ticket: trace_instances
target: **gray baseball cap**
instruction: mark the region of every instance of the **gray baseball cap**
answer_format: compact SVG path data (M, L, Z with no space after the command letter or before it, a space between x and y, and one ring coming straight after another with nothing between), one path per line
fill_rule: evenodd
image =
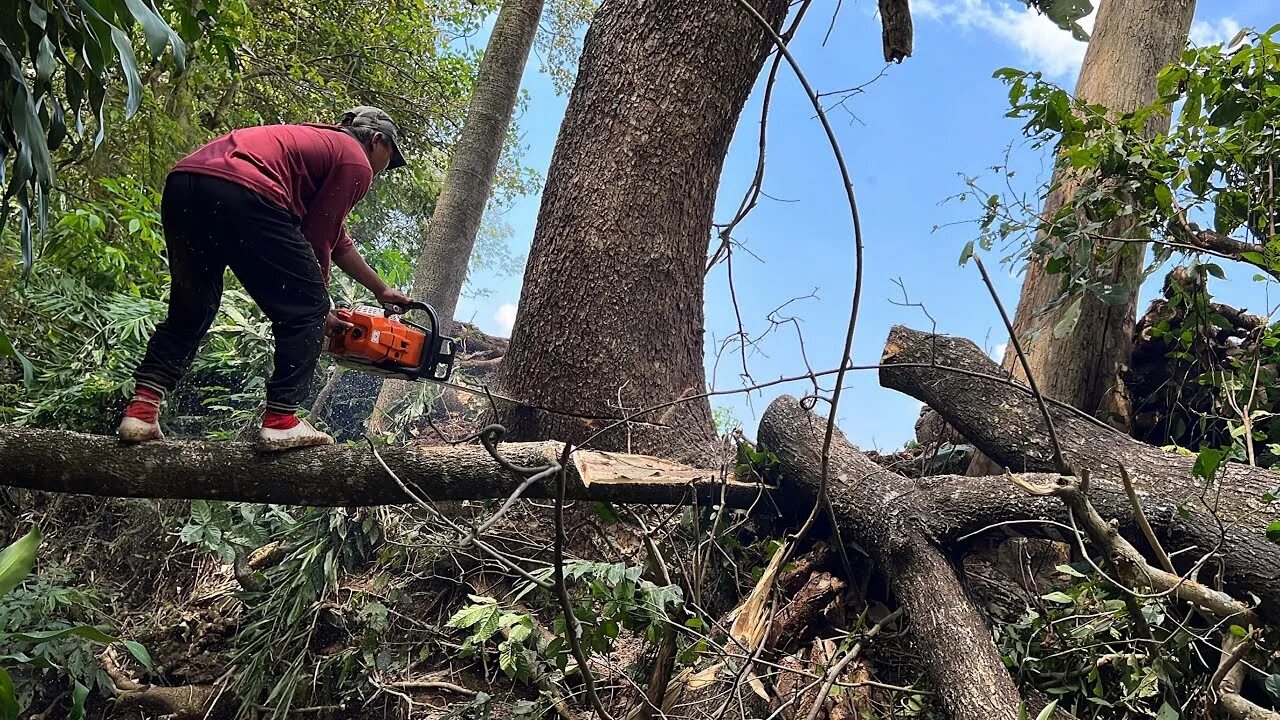
M380 133L389 140L392 150L392 156L387 169L403 167L406 163L398 147L400 133L398 127L387 113L377 107L369 106L358 106L348 110L343 114L341 125L349 127L364 127Z

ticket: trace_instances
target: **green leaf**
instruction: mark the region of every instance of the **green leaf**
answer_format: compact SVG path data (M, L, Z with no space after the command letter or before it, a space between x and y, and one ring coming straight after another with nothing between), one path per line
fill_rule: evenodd
M1240 254L1243 260L1251 264L1261 267L1267 267L1265 256L1262 253L1254 251L1245 251Z
M1280 521L1270 523L1266 531L1266 535L1268 539L1275 543L1280 544Z
M19 710L12 680L8 673L2 668L0 668L0 720L18 720Z
M974 249L975 243L971 239L964 247L960 256L958 265L961 267L965 266L974 253Z
M72 636L76 636L99 644L108 645L118 642L119 638L110 635L95 627L88 625L81 625L63 629L7 634L0 634L0 640L25 642L35 644L42 644Z
M1272 674L1265 680L1265 688L1272 696L1278 700L1280 700L1280 674Z
M1088 577L1069 565L1065 564L1061 564L1055 568L1060 572L1076 578L1086 579Z
M1179 712L1166 702L1163 703L1156 716L1156 720L1179 720L1180 716Z
M1058 704L1058 700L1054 700L1039 713L1036 720L1048 720L1056 710Z
M175 61L180 71L185 66L185 46L174 30L147 4L140 0L123 0L136 21L141 25L149 49L153 57L159 57L168 45L173 45Z
M40 528L34 527L21 538L0 551L0 597L5 596L29 575L34 565L36 554L41 538Z
M1248 631L1240 625L1230 625L1229 630L1230 634L1237 638L1243 639L1248 635Z
M34 366L25 356L16 350L8 336L2 331L0 331L0 357L8 357L18 361L22 368L24 385L30 389L34 377Z
M1172 193L1168 186L1163 184L1157 184L1154 189L1154 195L1162 211L1168 214L1172 214L1173 210L1173 198Z
M127 36L118 28L112 26L110 32L112 40L117 50L122 71L125 77L128 90L126 101L126 119L132 118L141 105L143 89L140 75L135 55Z
M1225 453L1223 451L1210 448L1206 448L1201 450L1197 457L1193 470L1195 476L1207 479L1212 479L1225 457Z
M1063 316L1053 329L1053 338L1060 339L1068 335L1075 329L1080 317L1082 305L1082 298L1077 298L1066 310Z
M146 648L141 644L135 641L125 639L122 643L128 651L140 664L149 669L152 667L152 659Z
M82 720L85 715L85 703L90 689L77 680L75 681L72 693L72 707L68 720Z
M1074 603L1074 599L1071 596L1059 591L1055 591L1042 596L1042 599L1051 602L1065 604L1070 604Z

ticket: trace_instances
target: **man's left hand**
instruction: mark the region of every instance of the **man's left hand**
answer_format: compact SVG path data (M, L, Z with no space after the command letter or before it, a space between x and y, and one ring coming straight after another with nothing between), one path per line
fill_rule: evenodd
M404 293L394 288L388 288L377 294L377 300L384 305L390 305L395 306L394 311L400 312L404 307L414 301Z

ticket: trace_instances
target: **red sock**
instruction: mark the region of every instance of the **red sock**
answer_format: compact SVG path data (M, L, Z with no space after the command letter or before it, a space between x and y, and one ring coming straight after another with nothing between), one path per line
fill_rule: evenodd
M262 426L269 429L285 430L293 428L299 424L299 420L294 413L285 413L269 410L267 410L264 415Z
M134 397L125 410L125 416L135 418L148 423L153 423L157 421L158 417L159 406L163 399L161 394L149 388L139 385L135 390Z

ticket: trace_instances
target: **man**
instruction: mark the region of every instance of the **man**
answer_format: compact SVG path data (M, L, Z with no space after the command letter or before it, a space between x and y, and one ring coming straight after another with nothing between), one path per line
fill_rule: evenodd
M327 289L331 262L367 288L383 303L404 304L411 299L386 284L364 261L345 229L344 220L380 172L406 164L397 146L398 128L384 111L363 105L346 112L338 126L311 124L258 126L236 130L204 146L175 165L167 178L161 209L171 275L168 317L158 326L135 373L135 392L117 432L126 443L163 438L158 419L160 405L188 368L220 305L224 271L228 266L271 322L275 341L274 372L266 386L266 411L260 432L263 448L272 451L334 443L334 439L295 415L307 396L326 334L344 324L334 315Z

